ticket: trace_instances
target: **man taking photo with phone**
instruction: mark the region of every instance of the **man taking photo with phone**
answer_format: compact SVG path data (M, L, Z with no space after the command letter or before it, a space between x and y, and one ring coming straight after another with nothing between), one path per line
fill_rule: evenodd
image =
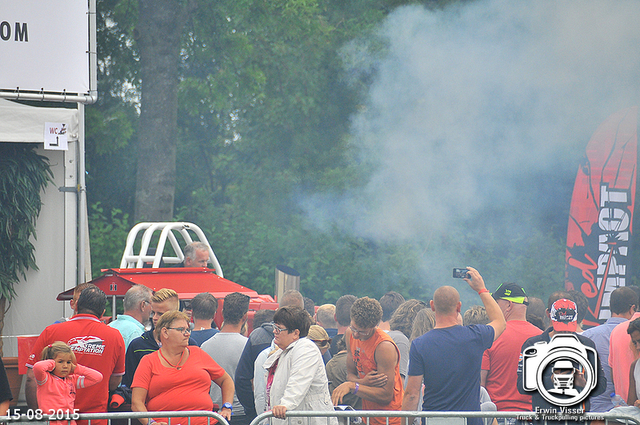
M489 348L505 329L506 323L499 306L486 288L482 277L476 269L467 266L468 273L464 279L475 292L480 296L490 321L488 325L478 325L462 326L460 317L461 307L459 292L451 286L444 286L437 289L430 304L435 313L436 327L413 341L410 350L410 360L406 387L401 410L416 410L423 379L425 386L423 411L480 411L480 372L483 353ZM482 418L469 418L467 424L482 425Z

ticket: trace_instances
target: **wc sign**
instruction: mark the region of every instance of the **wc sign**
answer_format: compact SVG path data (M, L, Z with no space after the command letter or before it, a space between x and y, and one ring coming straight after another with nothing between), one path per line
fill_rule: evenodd
M68 127L66 123L52 123L49 122L45 123L44 138L44 149L49 150L68 150L68 141L67 137Z

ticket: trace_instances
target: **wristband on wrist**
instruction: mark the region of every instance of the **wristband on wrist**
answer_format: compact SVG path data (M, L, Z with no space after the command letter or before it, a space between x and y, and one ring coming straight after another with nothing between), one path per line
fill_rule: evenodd
M146 425L152 425L156 423L157 422L153 419L149 419L148 424Z
M486 288L483 289L479 291L478 290L478 295L480 295L486 292L489 293L487 292L491 292Z
M359 383L355 383L355 388L353 392L354 395L358 393L359 389Z

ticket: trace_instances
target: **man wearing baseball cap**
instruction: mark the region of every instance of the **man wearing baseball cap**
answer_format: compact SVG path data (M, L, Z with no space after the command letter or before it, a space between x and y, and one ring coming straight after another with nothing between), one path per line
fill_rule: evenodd
M550 309L550 317L554 332L554 334L560 332L576 332L578 324L577 319L578 314L577 311L577 306L575 302L566 298L562 298L553 303Z
M493 292L492 296L497 301L501 299L523 305L528 305L528 298L525 291L522 287L515 283L503 283Z
M530 394L525 395L518 392L516 382L518 377L513 372L517 369L521 346L528 338L542 334L541 330L527 321L526 316L528 298L524 289L516 283L502 283L492 294L506 319L506 329L494 343L492 347L486 350L483 354L481 376L481 385L485 387L498 411L530 411L532 403ZM498 424L515 424L515 418L497 418Z
M549 299L547 313L550 317L552 326L539 335L530 338L526 340L521 349L521 353L526 349L536 343L541 342L549 343L554 335L561 333L573 333L583 345L596 349L594 342L588 338L576 333L578 309L575 302L571 299L569 294L563 291L559 291L552 294ZM552 405L541 396L538 391L528 392L523 389L523 356L521 354L517 370L517 383L518 391L522 394L532 394L532 403L531 410L535 411L537 407L542 409L553 408L558 408ZM597 384L589 396L595 396L600 394L606 390L606 379L599 358L597 358L589 360L597 374ZM577 405L571 408L579 408L586 412L590 411L589 401L589 397ZM567 421L568 425L575 422Z

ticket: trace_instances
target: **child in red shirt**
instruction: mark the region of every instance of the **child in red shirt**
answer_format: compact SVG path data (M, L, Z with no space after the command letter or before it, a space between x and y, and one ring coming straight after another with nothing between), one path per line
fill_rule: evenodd
M73 409L76 396L76 388L85 388L98 383L103 379L102 374L94 369L77 364L76 358L70 347L62 341L56 341L43 349L40 361L34 365L33 370L37 383L37 394L38 406L44 415L49 415L51 419L64 419L59 421L51 421L51 424L63 425L68 423L69 419L74 419L78 413ZM71 425L75 425L75 421L71 420Z

